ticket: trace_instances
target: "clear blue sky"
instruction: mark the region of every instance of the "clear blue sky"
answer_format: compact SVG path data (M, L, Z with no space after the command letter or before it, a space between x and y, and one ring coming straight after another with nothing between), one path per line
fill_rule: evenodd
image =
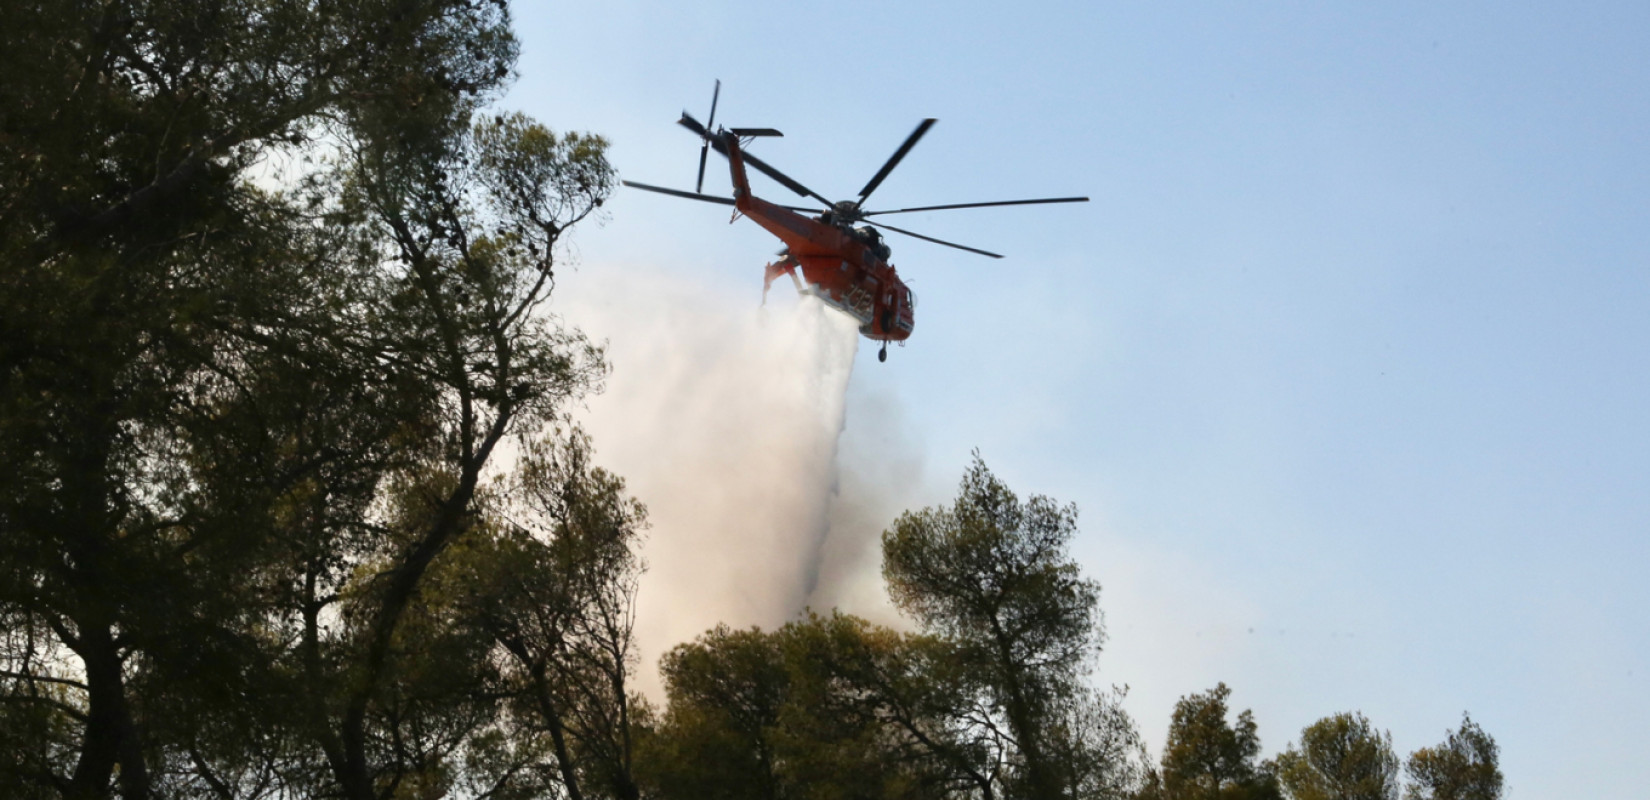
M682 107L702 116L715 78L724 80L720 122L783 129L786 139L760 142L760 155L827 196L851 197L922 116L941 121L876 194L884 207L1088 193L1089 205L905 215L899 225L1009 255L1002 262L897 238L894 262L920 296L916 335L883 366L862 347L854 388L896 405L935 485L948 490L975 446L1013 487L1079 503L1085 527L1075 553L1103 585L1110 638L1098 680L1132 685L1128 705L1157 751L1175 698L1225 681L1256 715L1268 753L1320 716L1357 708L1392 734L1401 753L1437 742L1466 709L1501 743L1510 797L1643 798L1650 778L1650 314L1650 3L643 3L609 2L517 7L522 76L505 102L554 126L604 133L623 177L690 188L697 144L672 123ZM582 270L645 263L713 281L756 284L775 243L752 224L728 226L723 208L621 191L606 226L578 234Z

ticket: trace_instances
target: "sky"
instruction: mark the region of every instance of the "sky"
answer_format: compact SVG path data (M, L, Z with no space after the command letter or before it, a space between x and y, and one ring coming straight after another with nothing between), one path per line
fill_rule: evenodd
M1176 699L1226 682L1235 707L1254 710L1266 754L1277 753L1318 717L1356 709L1391 735L1400 754L1441 741L1466 711L1500 743L1509 797L1643 798L1650 774L1650 404L1650 5L1642 3L918 3L615 2L517 6L521 74L502 103L558 128L602 133L622 178L691 189L699 147L674 121L684 108L704 120L715 79L723 82L718 122L784 131L753 146L763 158L826 196L851 198L924 116L940 119L869 204L890 207L1088 194L1090 204L903 214L901 227L1007 255L1000 262L890 234L894 264L918 296L915 335L880 365L869 342L843 352L795 333L810 309L780 294L759 312L761 270L779 244L749 221L728 226L728 208L620 189L602 225L578 229L554 309L610 345L615 370L606 395L589 402L597 446L654 509L652 570L683 579L682 553L730 547L661 516L684 451L647 450L645 433L686 428L744 442L718 458L766 453L762 437L802 415L831 436L782 443L835 461L795 460L830 495L798 512L856 532L839 546L858 552L858 588L812 599L876 617L874 532L900 510L948 501L974 449L1014 489L1076 503L1083 516L1072 554L1100 584L1108 638L1093 680L1130 687L1126 706L1157 754ZM731 403L770 381L839 395L798 412L796 390L773 390L773 405ZM756 193L786 204L801 200L758 175ZM772 542L728 553L756 570ZM705 191L727 193L726 167L713 159ZM731 577L701 574L705 598ZM784 476L773 468L745 466L742 476ZM778 624L731 612L730 624Z

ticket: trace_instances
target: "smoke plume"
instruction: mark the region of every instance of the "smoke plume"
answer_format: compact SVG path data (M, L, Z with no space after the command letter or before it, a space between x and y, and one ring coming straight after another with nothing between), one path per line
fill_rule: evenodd
M690 282L648 269L581 272L558 289L559 311L595 340L607 339L613 371L605 392L589 400L580 420L593 436L599 462L626 479L630 492L648 505L651 525L643 553L649 568L640 585L637 624L643 690L658 697L657 659L666 651L718 624L772 628L793 619L807 606L822 611L836 606L885 624L897 622L881 589L877 536L907 500L921 463L894 430L893 404L873 397L860 403L869 413L844 437L849 384L860 339L854 321L811 298L792 299L788 286L777 285L770 305L758 309L755 283L740 293ZM841 449L877 449L863 468L842 469Z

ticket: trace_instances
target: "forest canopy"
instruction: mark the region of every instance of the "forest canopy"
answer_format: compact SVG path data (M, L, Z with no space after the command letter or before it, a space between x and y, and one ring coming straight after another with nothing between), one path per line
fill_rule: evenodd
M909 625L889 629L834 610L807 614L774 631L716 628L666 654L659 703L637 693L634 617L647 512L569 414L609 373L602 348L545 312L571 232L598 216L617 179L601 135L558 130L497 105L518 55L507 6L488 0L246 0L237 3L28 1L9 5L0 47L0 428L0 786L10 798L691 798L1395 797L1400 779L1390 740L1357 713L1314 724L1275 761L1263 761L1252 714L1227 724L1226 686L1181 700L1162 759L1153 763L1123 707L1124 690L1096 690L1091 677L1104 639L1098 585L1070 557L1078 509L1035 494L1022 499L975 457L952 503L892 519L882 539L885 584ZM1502 791L1494 741L1469 720L1406 763L1413 798L1494 798Z

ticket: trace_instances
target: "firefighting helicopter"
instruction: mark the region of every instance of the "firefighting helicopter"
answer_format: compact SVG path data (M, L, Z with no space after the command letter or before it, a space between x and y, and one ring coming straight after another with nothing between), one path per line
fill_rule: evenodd
M877 359L886 362L888 341L902 342L913 333L915 297L889 262L891 251L877 228L993 258L1003 258L999 254L934 238L866 218L889 214L982 207L1087 202L1086 196L936 205L876 211L863 211L864 203L937 120L925 118L859 192L858 199L832 202L744 150L755 138L783 136L772 128L713 128L720 86L717 80L707 123L701 124L684 110L678 123L702 139L696 190L690 192L625 180L625 187L735 207L734 222L742 213L779 238L785 246L764 270L764 298L776 277L789 274L799 293L811 294L858 321L862 335L881 344ZM777 204L752 195L746 171L747 164L794 192L823 204L823 210ZM707 155L711 148L728 159L733 186L733 198L702 194Z

